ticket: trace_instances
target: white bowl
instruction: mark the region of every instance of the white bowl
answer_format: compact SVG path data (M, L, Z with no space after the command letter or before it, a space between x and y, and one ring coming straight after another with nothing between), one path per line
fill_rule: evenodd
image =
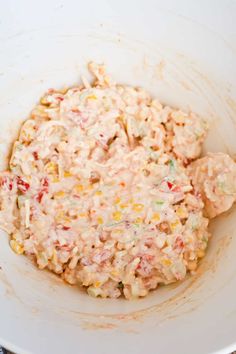
M233 157L236 152L236 77L235 65L236 59L236 3L232 0L164 1L155 0L84 1L60 0L44 1L10 0L0 2L1 23L0 29L0 144L3 160L0 167L6 166L6 156L20 125L43 92L50 87L60 87L78 82L81 73L86 75L85 65L89 61L105 62L112 76L119 82L142 86L166 103L185 109L190 109L206 117L211 122L211 129L204 150L229 152ZM226 353L236 348L236 219L235 208L214 222L211 226L213 235L207 256L202 262L197 274L178 285L160 288L146 298L135 301L93 299L75 288L66 285L55 276L45 271L39 271L24 256L16 256L9 248L7 235L2 232L0 240L0 343L18 353L48 354L53 353L106 354L131 353L135 354L152 353L198 354L211 353Z

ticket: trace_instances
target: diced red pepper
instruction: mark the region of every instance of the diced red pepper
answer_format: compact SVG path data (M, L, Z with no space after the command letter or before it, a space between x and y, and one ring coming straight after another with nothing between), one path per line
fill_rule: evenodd
M171 190L174 192L180 192L181 190L182 189L178 186L176 186Z
M19 190L23 193L24 193L30 188L30 184L26 182L20 177L18 175L17 180L17 186Z
M167 180L167 185L169 189L170 190L174 192L180 192L181 190L179 186L176 186L172 183L168 181Z
M62 229L63 230L67 231L68 230L71 228L67 226L63 226Z
M49 183L47 178L43 178L41 181L42 186L47 187L49 186Z
M45 177L46 178L42 178L41 182L42 188L39 192L37 196L36 195L36 199L40 204L42 199L42 198L44 194L44 193L48 193L48 189L49 183L47 178Z
M36 199L40 204L44 193L43 191L40 191L37 196Z
M59 96L56 98L60 101L63 101L64 99L64 98Z
M0 184L2 185L0 186L5 186L11 191L13 188L13 182L10 178L6 177L3 177L1 180Z
M167 185L170 190L172 189L173 185L171 182L167 181Z
M180 236L177 236L176 240L175 241L174 246L173 248L180 251L184 248L184 242Z
M35 152L33 152L33 156L35 160L38 160L39 158L38 154L35 150Z

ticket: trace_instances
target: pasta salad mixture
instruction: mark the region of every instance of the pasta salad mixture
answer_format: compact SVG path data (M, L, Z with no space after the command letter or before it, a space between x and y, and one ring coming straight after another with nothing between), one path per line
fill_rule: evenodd
M199 261L205 254L210 236L208 229L209 219L229 209L236 199L236 165L230 157L222 153L212 154L199 158L208 127L205 121L193 113L187 113L163 105L141 88L115 84L107 75L103 65L89 63L89 69L95 78L92 85L85 79L83 85L62 91L50 89L45 95L22 126L18 140L14 144L8 171L0 173L0 226L10 234L10 245L17 254L24 254L36 262L40 269L46 268L58 274L69 283L86 287L89 295L116 298L123 295L128 299L146 296L150 290L157 288L159 284L167 284L184 279L187 273L195 271Z

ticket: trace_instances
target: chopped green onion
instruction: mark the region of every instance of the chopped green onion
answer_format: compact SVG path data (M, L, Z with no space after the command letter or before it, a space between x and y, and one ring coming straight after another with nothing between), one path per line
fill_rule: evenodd
M109 224L104 225L107 227L111 227L116 226L125 222L125 220L123 220L121 221Z
M172 159L170 160L169 160L170 174L173 174L175 171L175 163L173 159Z
M225 191L225 182L221 181L218 181L217 184L218 188L223 192Z

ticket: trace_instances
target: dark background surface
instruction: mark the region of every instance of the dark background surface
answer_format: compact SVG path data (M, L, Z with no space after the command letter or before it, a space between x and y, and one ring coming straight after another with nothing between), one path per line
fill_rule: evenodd
M15 354L6 350L0 346L0 354ZM230 353L232 354L236 354L236 352L232 352L234 353ZM200 352L199 354L201 354Z
M0 354L15 354L6 350L0 346ZM236 354L236 352L232 352L234 353L230 353L232 354ZM200 352L199 354L201 354Z

